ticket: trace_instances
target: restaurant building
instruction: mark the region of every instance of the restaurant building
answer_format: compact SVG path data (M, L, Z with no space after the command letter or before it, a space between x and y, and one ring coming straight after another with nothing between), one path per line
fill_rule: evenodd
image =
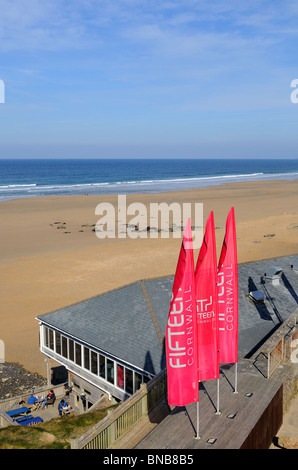
M50 362L54 361L64 366L68 372L68 384L72 391L70 395L71 405L85 411L105 396L122 401L126 399L157 374L165 367L164 336L169 308L173 277L137 282L53 312L37 317L40 327L40 349Z
M65 367L68 373L68 384L72 391L69 396L71 405L81 412L88 409L100 400L108 397L121 401L125 400L139 389L142 383L146 383L166 367L164 340L173 284L173 276L168 277L140 281L108 292L53 312L38 316L40 328L40 350L50 362L54 361ZM239 316L238 357L249 357L294 311L298 305L298 278L297 257L292 256L238 265Z

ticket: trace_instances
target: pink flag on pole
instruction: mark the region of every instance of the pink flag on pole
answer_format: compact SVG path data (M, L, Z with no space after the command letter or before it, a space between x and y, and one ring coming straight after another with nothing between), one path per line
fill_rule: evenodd
M236 232L234 208L231 208L226 221L226 231L224 240L218 265L218 296L219 322L218 320L219 332L220 363L237 363L238 349L238 277L237 254L237 249Z
M172 293L172 297L166 331L166 357L167 367L168 401L169 405L184 406L190 403L198 401L198 383L197 346L195 300L194 267L192 237L190 219L188 219L185 230L175 275Z
M219 362L218 339L218 314L217 291L217 265L215 235L214 220L214 215L212 211L208 217L206 224L204 239L198 257L195 274L197 314L198 355L199 369L199 380L201 381L219 378Z

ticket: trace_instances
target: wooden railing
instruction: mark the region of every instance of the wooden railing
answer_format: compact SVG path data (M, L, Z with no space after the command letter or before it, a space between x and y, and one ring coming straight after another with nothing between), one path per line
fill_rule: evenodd
M167 395L167 387L166 372L164 370L149 382L147 384L143 384L139 390L127 400L114 410L108 414L105 418L79 438L71 440L71 449L109 449L122 437L126 435L139 421L150 413Z

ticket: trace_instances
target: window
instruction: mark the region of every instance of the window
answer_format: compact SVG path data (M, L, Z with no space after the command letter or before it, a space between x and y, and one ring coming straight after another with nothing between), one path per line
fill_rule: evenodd
M129 394L132 394L140 388L142 382L147 383L152 377L143 376L139 373L123 366L87 347L78 343L73 340L62 335L58 332L44 326L44 345L49 348L78 365L92 372L92 374L98 375L105 380L123 390Z
M127 393L132 394L133 394L133 371L129 369L125 368L125 382L126 384L125 389Z
M99 355L99 365L100 369L99 373L100 377L101 377L105 379L106 377L106 370L105 361L105 357L101 355Z
M54 350L54 334L53 330L50 329L49 332L49 348L53 350Z
M81 366L81 345L77 343L75 343L75 363L80 366Z
M55 346L55 350L57 354L61 354L61 337L60 333L56 332L55 333L55 340L56 344Z
M89 348L85 347L84 348L84 367L89 370L90 370L90 361L89 352Z
M142 382L142 375L136 372L135 373L135 391L137 391L139 389Z
M124 389L124 367L118 364L117 365L117 383L118 387Z
M62 349L61 353L63 357L67 358L68 357L67 350L67 338L63 336L62 337Z
M46 327L44 327L44 345L47 347L49 347L49 329Z
M72 361L74 361L74 341L70 339L69 340L69 359Z
M98 357L97 353L91 350L91 371L92 373L97 374L98 372Z
M114 384L114 361L107 359L107 379L110 383Z

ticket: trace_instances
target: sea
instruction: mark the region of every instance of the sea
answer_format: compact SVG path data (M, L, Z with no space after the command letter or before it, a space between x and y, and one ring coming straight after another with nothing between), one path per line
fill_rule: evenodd
M138 193L153 193L202 187L234 182L245 182L275 180L293 180L298 179L298 159L158 159L0 159L0 201L12 199L50 196L123 194Z

